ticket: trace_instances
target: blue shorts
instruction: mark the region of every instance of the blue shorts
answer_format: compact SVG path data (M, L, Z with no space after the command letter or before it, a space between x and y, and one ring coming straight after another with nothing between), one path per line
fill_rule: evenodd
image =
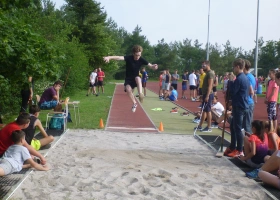
M58 103L58 101L46 101L40 104L40 109L43 110L48 110L56 107Z
M202 107L203 109L204 107L203 112L211 112L211 108L213 101L214 96L215 95L211 94L209 96L208 102L205 102L205 99L206 95L203 95L203 100Z
M169 100L171 101L175 101L176 100L174 96L169 96Z
M182 85L182 90L187 90L187 85Z

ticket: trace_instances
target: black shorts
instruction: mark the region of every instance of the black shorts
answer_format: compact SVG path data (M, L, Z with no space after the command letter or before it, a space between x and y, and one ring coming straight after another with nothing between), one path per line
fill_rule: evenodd
M99 86L103 86L103 81L98 81L97 84Z
M202 95L202 88L199 88L199 95Z
M203 109L204 107L203 112L211 112L211 106L213 102L214 95L212 94L210 94L209 97L208 102L205 102L205 99L206 95L203 95L203 100L202 107Z
M194 85L190 85L189 89L191 90L195 90L196 88L196 86Z
M217 87L215 87L217 86L213 87L213 92L217 92Z
M177 90L177 84L171 84L172 87L176 90Z
M146 83L148 82L142 82L142 87L146 87Z
M96 83L92 84L90 81L89 86L90 87L94 87Z
M130 85L133 90L136 86L137 88L137 85L135 79L136 78L126 78L125 81L124 86L129 85Z

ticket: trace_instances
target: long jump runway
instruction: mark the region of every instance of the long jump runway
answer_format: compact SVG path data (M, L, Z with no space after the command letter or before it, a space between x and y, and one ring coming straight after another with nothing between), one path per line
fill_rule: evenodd
M146 113L143 109L140 102L136 103L138 104L135 114L131 111L132 105L132 103L127 94L127 93L124 92L124 88L123 84L117 84L115 88L114 94L113 96L111 108L109 112L107 123L105 129L105 130L117 132L133 132L158 133L158 129L157 128L150 119Z

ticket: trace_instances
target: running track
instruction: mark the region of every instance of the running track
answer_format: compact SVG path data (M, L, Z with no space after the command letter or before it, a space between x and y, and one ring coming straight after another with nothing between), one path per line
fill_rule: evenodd
M158 133L158 130L148 116L144 110L139 102L138 103L137 111L134 113L131 112L132 103L125 92L123 91L124 87L123 84L117 84L115 88L115 91L113 96L111 108L108 117L107 123L105 129L106 130L118 132L139 132Z

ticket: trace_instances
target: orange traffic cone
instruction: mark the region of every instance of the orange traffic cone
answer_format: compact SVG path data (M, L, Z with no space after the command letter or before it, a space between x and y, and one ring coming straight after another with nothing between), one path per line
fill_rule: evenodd
M160 132L164 131L163 124L164 123L160 122L159 131L162 131Z
M102 118L101 117L99 124L99 128L102 128L100 129L104 128L104 126Z

